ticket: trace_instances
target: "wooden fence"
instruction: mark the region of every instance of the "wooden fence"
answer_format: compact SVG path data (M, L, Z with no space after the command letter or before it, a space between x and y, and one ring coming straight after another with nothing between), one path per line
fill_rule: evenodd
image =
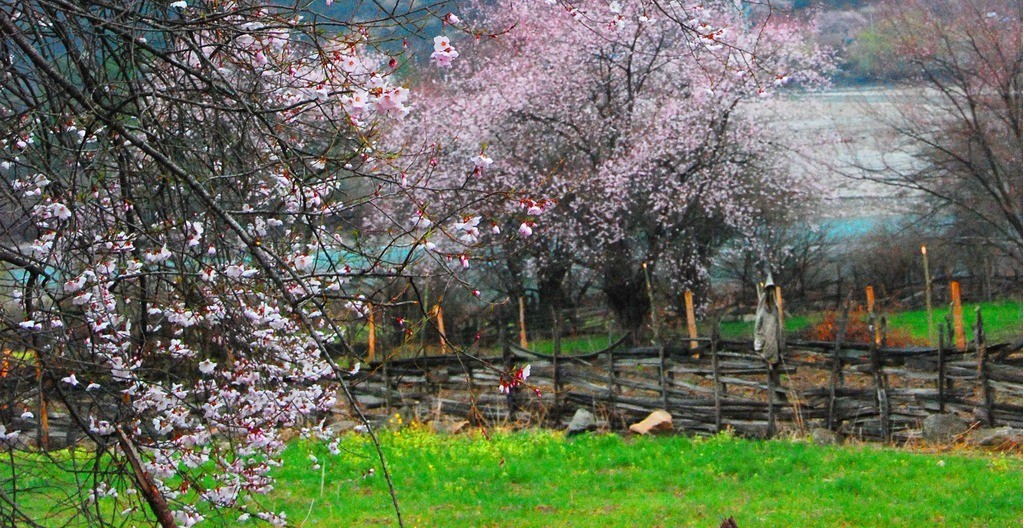
M541 354L505 342L502 355L483 358L459 353L373 363L352 382L364 411L392 413L404 409L423 420L442 415L462 417L477 423L529 421L557 426L565 423L577 408L588 408L607 419L612 428L622 427L656 409L667 409L673 416L676 429L697 433L712 433L729 428L745 436L770 436L779 431L825 427L850 436L895 441L913 437L928 414L954 413L985 426L1008 425L1019 429L1022 425L1022 343L985 344L983 336L959 350L944 331L938 347L890 348L880 343L788 342L780 365L770 368L752 349L752 342L697 338L695 349L687 339L684 343L631 348L614 345L606 350L583 355L562 355L556 340L554 354ZM503 395L498 388L512 370L528 363L532 371L527 383Z

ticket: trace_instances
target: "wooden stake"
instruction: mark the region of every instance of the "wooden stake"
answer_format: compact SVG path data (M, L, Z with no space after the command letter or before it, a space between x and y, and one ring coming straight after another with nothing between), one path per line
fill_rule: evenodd
M650 308L650 314L652 330L653 340L656 343L659 337L659 332L656 307L655 306L652 287L648 270L647 264L645 261L642 265ZM690 302L692 303L692 298Z
M696 340L697 336L697 330L693 300L693 295L691 291L688 290L684 292L684 298L686 313L688 334L691 339L690 344L690 349L696 349L699 345Z
M884 371L883 361L880 352L876 343L871 343L870 348L870 364L875 386L877 408L878 406L879 419L883 441L890 442L891 438L890 407L887 383ZM872 328L878 328L878 322L873 313L869 317L870 324Z
M712 368L714 387L715 417L715 432L721 432L722 428L722 399L724 392L724 384L721 383L720 376L720 366L718 350L719 331L718 331L717 323L712 332L710 347L712 359Z
M519 296L519 307L520 347L525 349L528 348L527 334L525 316L526 313L525 308L525 296Z
M662 408L668 410L668 387L666 378L667 368L667 361L665 347L663 346L658 347L659 355L659 383L661 391L661 398Z
M43 367L42 362L37 353L37 375L39 416L37 445L41 450L46 451L49 449L49 434L48 411L48 401L46 397L45 384L43 376Z
M780 357L785 348L785 333L782 290L780 286L775 286L775 301L777 310L778 328L777 343L778 341Z
M447 352L447 343L445 325L442 305L438 304L436 307L437 325L439 333L439 340L442 353Z
M553 370L552 379L553 403L551 415L552 422L558 426L561 407L559 397L561 390L561 382L559 360L561 353L561 313L557 308L552 308L553 349L552 354L552 364Z
M375 357L376 341L376 328L374 311L372 303L367 303L368 317L367 315L368 323L368 356L367 361L373 361Z
M774 437L776 433L776 416L775 405L777 397L775 382L775 366L767 362L768 411L767 437L770 438Z
M842 385L843 381L842 369L844 364L841 351L842 345L845 338L851 304L851 300L849 295L846 300L835 338L829 384L829 398L827 422L827 428L831 430L835 430L839 427L836 418L837 413L836 404L836 398L837 388Z
M424 285L424 289L421 297L420 298L420 309L423 310L426 317L423 321L420 332L420 353L426 355L426 336L429 325L429 321L430 313L426 311L429 306L429 283Z
M870 316L874 316L875 310L875 294L872 286L868 285L865 289L867 310ZM879 329L876 324L873 337L876 345L879 345L881 341Z
M956 345L959 350L966 350L966 342L963 324L963 318L960 291L960 284L956 281L950 281L950 291L952 306L952 312L954 324L955 340Z
M975 333L975 342L977 354L977 360L978 378L982 393L983 415L982 421L985 426L990 427L994 426L993 419L994 393L989 383L988 355L980 306L975 307L976 316Z
M614 350L610 349L609 348L608 353L607 367L608 371L608 393L609 405L614 412L615 402L615 386L616 388L615 379L615 371Z
M932 282L928 264L927 249L925 245L922 245L921 250L923 259L923 263L925 278L925 297L928 327L928 337L929 345L935 343L933 318L931 292L931 286Z
M944 414L945 408L946 368L945 354L946 338L946 332L943 323L939 323L938 348L938 356L937 379L936 381L938 394L939 412Z

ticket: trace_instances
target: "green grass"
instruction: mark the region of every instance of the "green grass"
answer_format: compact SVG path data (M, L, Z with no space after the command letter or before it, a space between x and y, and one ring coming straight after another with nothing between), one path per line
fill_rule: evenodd
M796 440L753 441L722 435L704 440L680 436L629 438L612 435L587 435L567 440L561 433L542 431L445 436L416 427L381 434L407 526L434 527L634 527L638 526L715 527L724 516L734 516L740 527L915 527L924 526L973 527L1020 526L1022 511L1022 463L1020 455L962 451L930 454L863 444L823 447ZM261 501L270 511L283 512L294 526L315 527L397 525L372 446L365 436L347 435L341 439L341 453L333 456L321 445L293 440L286 452L283 465L274 471L275 491ZM91 453L61 451L51 459L30 453L18 455L24 490L18 497L19 504L45 525L75 525L75 504L63 501L82 485L63 472L72 464L83 470L95 461ZM234 526L237 513L225 512L223 517L206 510L210 526ZM102 506L112 520L120 515L111 503ZM311 453L322 467L314 468ZM140 525L147 524L137 512Z
M980 305L987 341L992 343L1021 340L1023 322L1021 301L1000 301L975 304L964 304L962 310L966 338L971 341L974 337L975 309ZM896 328L904 328L916 337L927 338L928 331L927 313L924 309L887 314L889 327ZM938 323L945 321L947 314L951 314L950 308L944 304L940 309L933 309L933 322L937 336Z
M754 325L753 321L748 322L740 321L723 321L720 325L720 334L723 339L752 339ZM788 334L792 334L804 331L821 317L816 314L812 315L794 315L785 318L785 330ZM710 335L711 330L706 324L699 327L699 335Z
M627 439L612 435L585 436L570 440L557 433L539 431L483 436L440 436L422 430L408 429L382 437L408 526L492 526L496 527L597 526L620 527L651 526L713 527L732 514L740 527L941 526L974 527L1020 526L1022 510L1022 469L1020 456L973 453L926 454L865 445L821 447L802 442L743 440L725 436L701 440L681 436ZM364 478L368 469L376 466L372 450L365 437L347 436L342 443L343 453L335 456L301 442L290 445L284 466L276 472L280 480L267 506L286 513L292 522L307 527L396 525L380 472ZM312 469L311 452L324 464L322 470Z
M599 351L605 349L622 336L620 335L613 335L611 343L607 335L585 335L583 336L566 336L561 339L560 348L562 354L582 354ZM528 343L529 349L542 354L552 354L554 349L554 341L551 339L539 339Z
M989 344L1021 340L1024 320L1021 301L998 301L993 302L964 304L963 308L964 326L967 340L972 340L974 335L975 308L980 306ZM913 342L925 344L928 340L927 310L921 309L896 312L882 311L878 313L887 317L889 329L908 335ZM561 348L563 354L582 354L602 350L609 345L608 335L583 335L562 337ZM796 338L822 320L822 313L788 315L785 321L787 335ZM723 321L720 325L720 335L725 339L745 340L753 337L753 322L733 321ZM553 339L536 339L529 342L528 348L539 353L551 354L553 350ZM942 305L933 309L933 323L937 335L939 323L944 321L950 310L948 306ZM711 335L711 329L705 320L698 325L698 334L705 337ZM495 354L500 353L498 347L490 351Z
M963 321L967 340L972 340L974 335L975 308L980 306L988 342L993 343L1020 340L1024 323L1022 315L1022 303L1018 301L995 301L997 302L972 303L963 305ZM926 309L895 312L882 311L878 314L886 316L889 329L907 332L913 340L924 342L928 341L928 321ZM725 321L720 326L722 337L728 339L750 339L753 334L753 322ZM798 334L806 330L821 320L821 314L807 314L788 317L785 322L786 330L789 334ZM938 323L946 321L946 315L952 313L948 305L937 305L933 310L933 323L937 337ZM709 328L701 328L701 335L706 335L711 332Z

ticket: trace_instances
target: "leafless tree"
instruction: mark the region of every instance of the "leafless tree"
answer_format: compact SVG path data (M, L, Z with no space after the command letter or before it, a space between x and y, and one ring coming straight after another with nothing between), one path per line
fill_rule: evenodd
M881 161L860 162L857 176L909 191L927 205L926 215L954 225L946 234L960 238L975 247L985 246L1020 263L1022 244L1022 104L1021 5L1017 2L990 0L972 2L915 0L911 2L890 2L881 10L880 29L894 55L891 60L907 62L917 73L916 80L900 87L890 107L876 115L892 135L885 135Z

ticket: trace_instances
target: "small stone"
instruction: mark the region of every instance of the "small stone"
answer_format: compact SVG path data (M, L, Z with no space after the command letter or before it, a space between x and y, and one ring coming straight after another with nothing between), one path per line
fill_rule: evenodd
M595 416L588 410L580 408L575 413L566 431L566 436L574 436L586 432L595 430L597 427L597 422Z
M1022 445L1022 432L1005 425L1004 427L978 429L971 432L968 436L969 443L984 447L1009 447Z
M630 426L629 430L637 434L644 435L651 433L673 431L672 415L664 410L656 410L643 420Z
M448 430L449 434L457 434L469 431L470 422L465 420L461 420L451 424Z
M349 419L335 419L326 426L331 435L336 437L346 433L352 432L360 422Z
M810 435L813 443L820 446L824 446L835 445L839 443L839 436L834 432L828 429L822 428L816 428L811 431Z
M358 394L355 398L358 403L363 407L369 409L383 407L386 403L384 399L376 396L365 394Z
M938 443L946 443L951 441L968 430L968 423L958 416L953 414L936 414L927 417L924 421L922 431L922 437L929 442Z

